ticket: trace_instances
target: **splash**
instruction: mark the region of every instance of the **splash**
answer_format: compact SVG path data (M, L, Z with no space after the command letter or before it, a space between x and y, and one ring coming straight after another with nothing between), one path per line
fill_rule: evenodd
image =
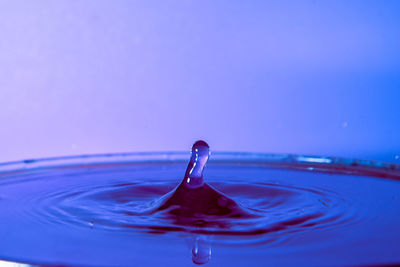
M199 222L197 219L201 218L204 225L207 225L207 219L218 217L236 218L250 217L254 216L247 212L234 201L227 196L213 188L204 181L203 172L210 155L209 147L207 143L201 140L194 143L192 147L190 160L184 177L180 185L172 192L166 195L161 205L156 210L158 211L167 210L170 215L176 216L177 222L181 224L188 224L195 222L197 226Z

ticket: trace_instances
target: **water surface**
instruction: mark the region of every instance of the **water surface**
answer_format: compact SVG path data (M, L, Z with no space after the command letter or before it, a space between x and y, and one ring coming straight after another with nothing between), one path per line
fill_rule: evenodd
M1 166L0 179L0 259L42 265L93 266L187 266L194 263L210 266L357 266L391 264L400 263L400 251L398 247L400 218L400 169L397 165L372 162L301 156L279 155L214 153L202 174L209 187L228 198L219 202L217 206L227 206L228 201L237 204L232 210L241 212L222 214L209 212L185 213L184 205L165 205L167 199L173 199L169 194L177 189L185 175L189 153L156 153L150 154L107 155L91 157L75 157L49 160L18 162Z

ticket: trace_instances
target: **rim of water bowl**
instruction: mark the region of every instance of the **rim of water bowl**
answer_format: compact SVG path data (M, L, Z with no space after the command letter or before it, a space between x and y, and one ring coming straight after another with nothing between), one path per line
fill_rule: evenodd
M211 156L208 164L231 164L270 168L285 169L305 171L355 175L360 176L367 176L395 180L400 182L400 164L383 162L383 161L366 160L346 158L332 157L314 156L291 154L256 153L238 152L212 152ZM190 156L190 152L133 152L131 153L118 153L96 154L55 157L36 159L30 159L0 163L0 173L19 171L31 169L81 165L90 165L120 163L134 163L187 162Z

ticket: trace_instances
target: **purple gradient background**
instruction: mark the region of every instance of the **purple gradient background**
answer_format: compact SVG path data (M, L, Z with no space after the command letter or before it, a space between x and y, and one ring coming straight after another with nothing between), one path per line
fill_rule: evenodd
M400 1L136 1L93 0L23 1L0 1L0 161L78 154L135 151L167 151L188 150L194 141L201 138L208 140L212 150L293 153L355 157L400 162L400 108Z

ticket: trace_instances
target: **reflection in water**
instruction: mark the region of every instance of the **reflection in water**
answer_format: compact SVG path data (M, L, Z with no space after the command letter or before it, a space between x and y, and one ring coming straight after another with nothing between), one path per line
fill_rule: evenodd
M207 263L208 263L211 257L211 244L209 240L208 240L206 236L198 236L195 241L193 245L192 252L192 259L193 263L200 265Z

